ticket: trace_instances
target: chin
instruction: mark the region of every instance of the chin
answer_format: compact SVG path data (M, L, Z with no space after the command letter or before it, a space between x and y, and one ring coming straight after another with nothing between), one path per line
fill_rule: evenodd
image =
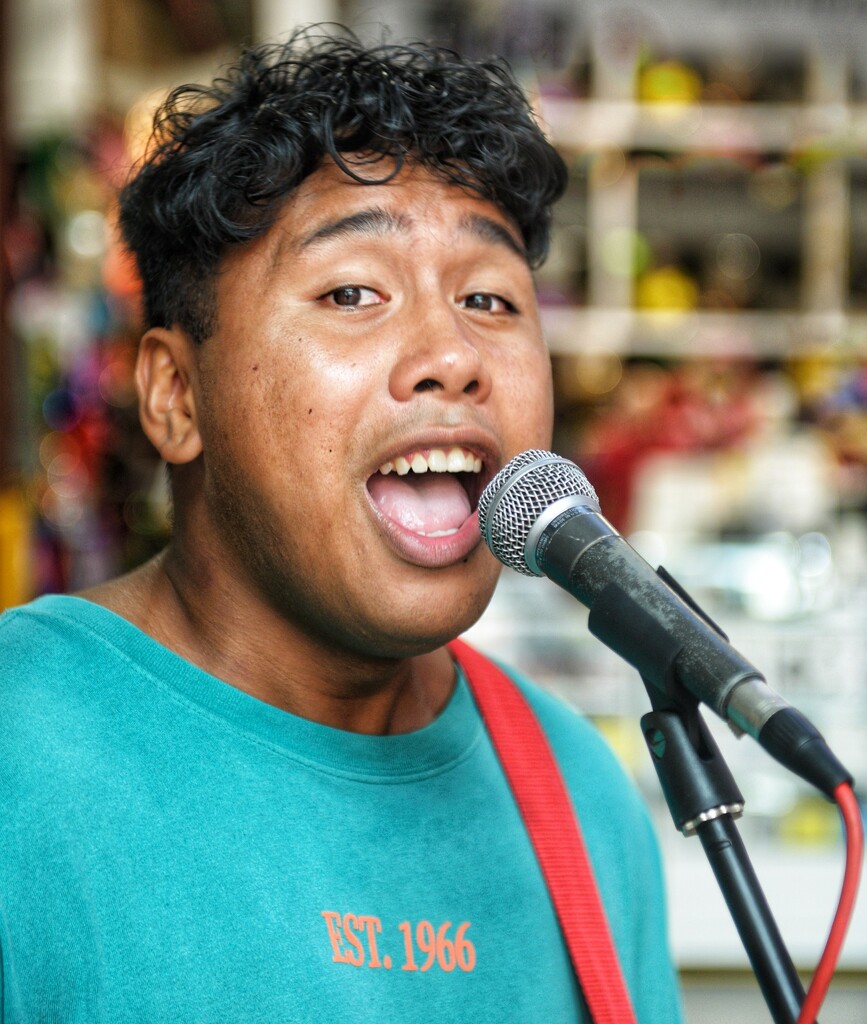
M366 638L368 643L375 644L379 655L385 657L411 657L431 652L451 641L475 625L486 609L492 597L498 575L498 571L485 586L480 586L471 593L453 593L445 597L437 593L435 588L430 588L414 613L412 602L407 602L399 615L399 621L394 621L375 636L371 634Z

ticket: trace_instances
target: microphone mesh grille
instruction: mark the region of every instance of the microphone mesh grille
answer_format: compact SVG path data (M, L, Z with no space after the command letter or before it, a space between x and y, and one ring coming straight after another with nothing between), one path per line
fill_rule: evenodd
M482 493L479 503L479 524L486 544L501 562L520 573L531 576L536 575L528 566L525 555L527 536L540 515L553 503L563 498L577 496L588 498L599 507L596 493L584 473L571 461L544 450L531 449L517 455L499 471Z

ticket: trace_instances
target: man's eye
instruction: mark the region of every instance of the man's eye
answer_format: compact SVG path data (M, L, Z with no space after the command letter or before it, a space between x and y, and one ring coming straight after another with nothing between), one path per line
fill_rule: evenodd
M335 305L343 307L356 307L373 305L381 301L379 294L372 289L360 286L348 285L334 289L323 296Z
M476 310L498 313L507 312L515 312L516 308L506 300L496 295L488 293L473 293L465 297L463 301L465 308Z

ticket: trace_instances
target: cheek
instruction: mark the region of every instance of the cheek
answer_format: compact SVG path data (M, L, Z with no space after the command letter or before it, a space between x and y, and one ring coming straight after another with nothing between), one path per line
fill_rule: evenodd
M518 361L511 367L505 391L510 419L523 436L517 442L525 447L546 447L550 445L553 426L553 386L550 359L546 348L527 354L526 358Z
M537 380L538 400L538 408L543 428L549 431L553 425L554 406L553 389L553 379L551 361L546 347L538 359L538 375Z
M315 464L323 478L332 466L342 465L342 459L353 447L354 441L368 418L374 390L371 385L371 369L363 362L355 359L341 360L328 357L307 345L295 359L274 370L270 380L260 394L251 394L251 413L260 425L255 433L269 433L264 448L281 448L292 463Z

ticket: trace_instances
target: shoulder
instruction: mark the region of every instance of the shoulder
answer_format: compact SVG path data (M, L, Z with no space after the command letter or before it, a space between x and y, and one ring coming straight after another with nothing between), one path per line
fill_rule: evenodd
M620 761L596 725L575 706L542 687L511 667L502 666L521 691L540 723L565 779L580 789L592 789L618 795L631 800L636 796L634 784Z
M94 615L95 608L85 600L61 595L50 595L39 598L28 604L7 610L0 617L0 677L7 688L34 675L45 679L55 667L68 677L78 662L93 663L94 643L99 644L100 634Z
M659 869L659 856L655 831L649 810L636 784L595 724L574 707L513 669L501 665L523 694L541 725L573 804L588 846L603 875L612 874L612 887L627 881L632 885Z
M0 617L0 705L8 722L20 726L25 719L34 720L40 716L43 708L53 703L55 694L66 681L77 678L85 667L93 662L93 655L86 628L79 620L77 604L73 599L52 595L6 611Z
M67 596L51 595L5 612L0 618L0 717L5 722L0 734L0 758L26 756L28 752L68 749L70 738L98 727L98 720L117 715L112 700L114 684L129 663L112 632L114 620L108 613L87 601Z
M0 617L0 677L7 692L9 687L22 682L32 672L41 676L62 651L68 650L77 631L74 622L74 603L68 598L53 595L37 599L31 603L7 610Z

